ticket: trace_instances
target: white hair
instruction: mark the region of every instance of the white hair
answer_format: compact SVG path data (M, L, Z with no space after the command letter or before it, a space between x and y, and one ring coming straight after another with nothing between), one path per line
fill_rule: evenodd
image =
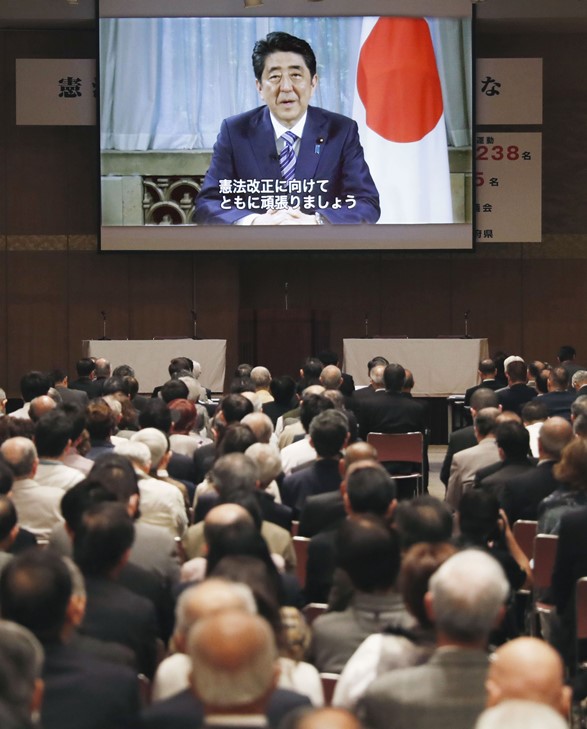
M258 388L266 388L270 385L271 379L271 373L266 367L262 366L257 366L252 369L250 376L254 384Z
M117 443L114 450L116 453L127 458L132 462L149 469L151 462L151 454L149 448L145 443L128 440L128 441Z
M502 568L495 558L478 549L468 549L455 554L442 564L430 579L429 588L432 595L435 626L452 638L467 642L486 638L494 627L501 608L504 604L509 593L509 584Z
M573 374L571 382L573 387L576 388L582 386L582 384L587 384L587 370L578 370ZM0 397L1 400L1 394Z
M111 394L103 396L103 400L105 401L112 412L117 417L122 415L122 406L119 400Z
M254 460L257 465L259 472L259 480L262 486L267 486L282 472L282 465L280 456L273 446L265 443L255 443L246 449L245 455Z
M568 725L561 715L548 705L536 702L521 700L507 700L485 710L479 717L475 725L475 729L568 729Z
M175 611L175 633L187 635L190 629L196 622L190 612L191 603L197 599L202 590L206 590L216 584L231 592L234 597L235 601L241 604L243 611L252 615L257 614L257 609L253 593L249 586L243 583L238 583L229 581L222 578L209 578L199 585L188 588L181 593L177 601Z
M131 435L130 441L134 443L141 443L146 445L149 450L152 467L157 468L170 447L166 436L159 430L155 428L145 428Z
M188 394L187 399L192 402L197 403L201 398L203 393L203 389L194 377L186 375L178 378L178 379L186 384L188 390Z
M259 699L269 690L275 674L275 664L278 657L274 634L266 620L256 616L248 616L249 620L255 620L259 630L263 635L263 640L256 650L236 668L219 667L213 664L200 646L200 638L207 630L207 624L212 618L199 621L191 628L188 639L190 656L192 661L192 680L196 693L203 703L219 707L236 707L250 704Z

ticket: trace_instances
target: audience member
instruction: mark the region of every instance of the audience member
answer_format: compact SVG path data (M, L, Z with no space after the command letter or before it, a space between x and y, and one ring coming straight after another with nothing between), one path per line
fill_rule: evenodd
M360 713L367 726L377 729L403 727L414 729L428 729L432 726L451 727L455 729L470 729L485 704L485 682L488 666L487 645L490 634L502 616L509 586L502 569L492 557L477 550L466 550L449 558L430 578L429 591L425 598L427 611L435 626L437 648L425 665L396 670L378 677L369 687L359 705Z
M465 407L469 407L472 395L480 388L488 388L495 391L500 388L495 378L497 373L495 362L491 359L487 358L479 362L478 373L479 384L469 388L466 390L464 403Z
M554 478L561 483L559 487L541 501L538 507L538 533L558 534L562 516L569 511L582 506L587 506L587 440L575 438L562 451L560 462L553 467Z
M495 430L495 436L500 460L493 464L479 469L476 473L474 486L494 494L501 504L506 483L514 477L535 469L533 462L529 458L529 433L520 422L511 422L499 422Z
M507 364L505 370L508 386L497 391L498 398L501 408L505 411L513 411L519 415L521 414L521 409L524 404L536 397L536 390L526 384L527 380L527 370L526 365L521 358L517 358Z

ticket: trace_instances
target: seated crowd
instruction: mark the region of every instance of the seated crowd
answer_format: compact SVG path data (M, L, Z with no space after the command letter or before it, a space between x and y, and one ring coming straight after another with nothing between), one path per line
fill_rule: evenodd
M415 489L417 464L383 461L367 436L373 433L428 433L427 404L413 397L414 375L401 365L377 356L368 363L369 385L358 389L330 351L305 361L298 382L288 376L272 377L267 367L240 364L227 394L212 401L199 364L180 356L169 364L169 378L149 396L142 395L132 366L85 358L78 362L75 381L63 371L25 373L21 380L22 405L5 414L6 398L0 389L0 724L1 728L84 729L179 729L202 726L314 729L430 729L477 729L569 726L571 702L587 695L579 670L575 628L574 589L578 577L587 576L587 371L575 363L573 347L562 347L556 366L515 356L479 362L479 384L464 395L472 424L452 433L439 478L447 486L443 500L427 494L427 472L421 489ZM548 600L557 608L543 627L543 637L528 637L525 596L533 588L534 570L512 527L519 520L537 521L537 531L559 537Z

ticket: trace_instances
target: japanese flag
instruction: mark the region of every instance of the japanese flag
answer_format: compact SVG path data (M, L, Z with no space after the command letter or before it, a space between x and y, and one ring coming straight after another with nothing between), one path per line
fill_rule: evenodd
M430 31L426 20L418 18L364 18L358 64L353 116L357 122L366 159L380 195L381 213L379 223L452 223L452 208L447 145L441 88Z

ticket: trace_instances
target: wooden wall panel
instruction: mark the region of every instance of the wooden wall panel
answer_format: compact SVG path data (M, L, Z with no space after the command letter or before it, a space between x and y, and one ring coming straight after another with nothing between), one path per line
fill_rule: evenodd
M193 333L191 313L193 306L192 254L143 254L131 256L130 262L129 300L130 312L130 328L129 337L137 339L147 339L155 337L189 337Z
M68 354L67 359L69 371L73 375L75 363L82 355L82 339L99 339L103 334L103 319L100 311L105 311L107 320L107 337L114 339L129 339L131 330L130 307L129 257L125 255L99 255L94 252L70 252L68 256Z
M227 340L227 383L237 365L238 353L238 319L240 292L239 262L237 256L226 256L210 254L196 254L194 258L194 308L198 316L198 336L205 338L221 338ZM202 373L202 380L205 385L205 373Z
M7 324L5 340L8 360L7 374L8 386L14 391L22 374L31 369L49 370L62 365L67 348L67 311L68 307L67 284L67 253L54 251L48 252L30 252L10 251L7 255L7 299L6 310Z
M454 260L453 265L452 288L452 312L453 328L457 334L464 330L464 312L470 309L469 330L472 337L488 337L490 353L502 348L508 352L523 355L523 322L520 314L522 307L523 291L521 286L523 265L521 259L507 259L467 260Z
M559 347L564 344L571 344L576 348L578 361L587 365L587 299L584 293L587 279L587 260L564 260L536 260L526 261L524 265L524 294L520 319L523 321L524 353L527 358L545 360L554 364Z

